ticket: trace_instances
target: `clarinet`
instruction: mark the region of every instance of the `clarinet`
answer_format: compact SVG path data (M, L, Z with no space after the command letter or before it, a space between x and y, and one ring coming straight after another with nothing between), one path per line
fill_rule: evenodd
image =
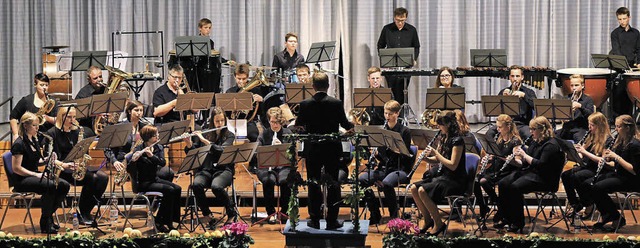
M594 184L598 179L606 162L605 158L604 157L600 159L598 163L596 173L594 176L593 180L590 184L592 187ZM611 148L615 143L617 139L617 135L615 135L610 143L608 143L606 147L603 151Z
M587 137L590 135L591 131L589 129L584 136L577 142L577 144L582 145L583 145Z
M503 172L514 158L515 158L515 153L511 153L505 160L505 162L497 174L499 174ZM529 136L524 140L520 146L522 146L526 144L531 138L533 136Z
M413 175L413 174L417 169L421 162L427 154L426 153L427 149L424 149L419 155L412 169L408 175ZM441 131L438 131L437 133L428 144L427 147L431 146L436 139L440 136Z
M479 182L481 176L485 173L489 160L489 154L486 154L482 159L482 160L479 172L476 175L476 182ZM496 133L494 136L494 140L497 141L499 137L499 133Z

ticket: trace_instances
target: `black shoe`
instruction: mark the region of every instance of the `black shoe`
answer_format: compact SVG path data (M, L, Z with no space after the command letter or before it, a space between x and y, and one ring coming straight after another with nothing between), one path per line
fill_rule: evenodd
M487 216L490 212L490 208L486 206L480 208L480 216L481 214L482 218L486 218Z
M612 224L613 229L615 230L616 226L618 229L626 225L626 220L623 216L619 221L617 220L613 221Z
M40 225L41 233L44 234L57 234L58 232L58 230L53 227L53 225L52 218L48 218L40 221Z
M505 227L507 224L504 220L500 220L500 221L494 223L493 226L493 227L497 229L501 229Z
M327 224L325 230L333 230L344 227L343 226L343 222L341 221L336 220L332 221L327 221Z
M229 224L237 220L237 216L238 216L237 212L233 209L229 209L225 212L227 212L227 221L226 219L225 224Z
M53 216L50 221L51 225L54 229L59 230L60 228L60 226L53 221Z
M94 221L90 214L80 214L78 215L79 223L86 225L92 225Z
M430 223L426 225L421 229L419 231L420 234L426 234L428 230L429 229L433 227L434 225L434 221L431 221Z
M512 232L516 234L522 234L523 232L523 227L514 225L510 225L508 229L507 230L508 232Z
M447 228L447 224L446 223L444 224L434 233L430 233L429 236L437 236L444 232Z
M307 226L314 229L320 229L320 224L319 220L310 220L307 222Z
M156 223L155 225L158 232L163 233L169 233L170 231L171 230L164 225L165 224Z
M379 224L382 218L382 217L380 213L381 212L371 211L371 214L369 220L369 225L375 225Z

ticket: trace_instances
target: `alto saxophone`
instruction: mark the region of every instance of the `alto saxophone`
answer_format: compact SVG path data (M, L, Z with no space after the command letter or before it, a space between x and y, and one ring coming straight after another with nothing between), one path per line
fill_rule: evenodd
M84 178L86 174L87 168L87 162L93 159L92 158L89 154L84 154L83 157L79 158L73 162L77 164L77 168L73 171L72 175L75 181L82 181ZM84 131L83 127L79 126L76 126L79 128L78 143L84 139Z
M47 153L49 155L49 159L46 161L45 170L49 172L48 176L53 182L56 188L58 188L57 187L59 183L59 178L60 174L64 169L61 165L57 165L55 162L57 159L57 155L53 150L53 141L52 137L44 133L41 132L37 132L40 134L46 139L48 140Z

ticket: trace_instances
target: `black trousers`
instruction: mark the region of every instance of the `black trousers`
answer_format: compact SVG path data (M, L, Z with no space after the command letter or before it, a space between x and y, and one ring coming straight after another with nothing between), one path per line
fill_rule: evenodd
M233 175L232 171L220 169L215 171L201 171L196 174L191 188L193 191L198 206L201 210L203 215L207 216L211 214L205 192L205 189L210 188L215 196L226 208L228 214L232 208L229 196L226 191L226 188L232 184L233 179Z
M70 184L64 179L60 179L57 188L52 181L46 178L41 179L36 177L27 177L18 181L14 187L15 192L34 192L41 195L42 209L42 215L40 221L41 224L51 217L52 215L57 209L65 198L70 188Z
M407 86L408 87L411 77L387 77L386 78L388 86L392 89L393 98L401 104L405 103L405 100L406 100L408 104L408 100L409 99L404 99L404 84L405 80L404 79L406 78Z
M78 205L80 213L84 216L89 216L93 208L102 197L107 188L108 183L109 179L106 173L99 171L93 172L87 171L83 180L79 181L74 180L71 172L65 172L61 173L60 177L64 179L68 182L77 186L83 186L81 192L79 199Z
M358 178L359 181L363 187L371 186L377 181L382 181L382 189L385 195L385 205L388 207L390 215L393 218L397 217L398 211L398 201L397 203L395 188L401 183L408 183L409 181L406 171L391 171L387 172L379 170L373 170L373 171L361 173ZM372 190L370 189L365 192L365 199L371 212L379 212L380 205Z
M172 182L174 178L175 173L174 172L170 167L166 166L164 166L157 171L156 175L161 179Z
M536 191L557 191L557 184L555 184L555 189L553 189L553 184L546 181L538 174L528 171L516 171L499 181L498 184L500 196L498 200L498 205L501 216L503 216L507 222L516 227L524 227L524 194Z
M617 206L608 194L613 192L626 191L636 191L639 189L637 179L626 178L619 176L616 172L611 171L603 173L599 176L597 181L594 182L594 177L588 179L579 185L578 192L581 198L586 198L587 201L592 200L596 205L602 216L602 220L605 222L611 221L619 218L620 214L617 210Z
M180 205L181 187L176 184L166 180L158 178L153 182L140 182L139 187L140 191L150 191L161 192L163 196L156 218L156 223L172 226L172 222L180 222Z
M265 202L265 207L268 215L275 213L275 185L279 185L280 193L279 203L281 212L286 213L286 211L282 211L282 209L287 209L289 200L291 195L291 188L287 184L287 178L292 169L289 167L278 167L280 168L266 169L259 169L257 172L258 179L262 182L263 187L263 191Z
M579 204L583 206L588 206L593 203L592 199L588 195L589 193L584 191L580 194L580 198L578 198L577 193L577 187L589 179L593 178L595 174L595 170L584 166L575 166L575 167L562 173L561 176L562 181L567 197L567 199L572 206Z
M322 170L324 166L324 177L329 180L327 187L327 214L326 219L328 222L337 220L339 208L338 204L341 197L340 192L340 186L338 182L339 158L342 152L342 148L340 143L327 142L322 144L318 143L307 144L308 148L308 153L306 161L307 178L321 183L323 177ZM321 184L309 184L308 198L309 202L308 208L310 219L314 221L322 218L321 207L323 200L323 195L321 189Z

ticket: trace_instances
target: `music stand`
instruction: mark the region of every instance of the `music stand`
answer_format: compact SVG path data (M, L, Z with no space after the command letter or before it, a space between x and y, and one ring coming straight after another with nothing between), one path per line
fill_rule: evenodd
M543 116L548 119L552 119L554 124L557 119L568 120L573 119L573 115L572 102L570 99L534 99L534 107L537 116ZM555 124L554 127L555 130Z
M506 49L470 49L471 66L476 67L507 67L507 53Z
M60 101L59 107L65 107L67 106L72 107L70 106L75 107L76 111L76 118L79 119L87 117L91 116L90 115L90 109L92 98L93 97L88 97L86 98L78 99L61 102Z
M502 156L501 151L496 142L493 138L488 138L487 134L482 134L477 132L473 133L473 134L480 143L482 147L485 151L488 155L489 154L500 157Z
M364 108L369 107L384 106L384 104L392 99L392 93L391 88L354 88L353 99L355 108Z
M327 42L320 42L312 43L307 56L307 61L304 62L314 64L319 68L321 68L319 62L332 61L336 45L336 41L329 41Z
M178 170L178 174L185 173L189 174L189 185L193 185L193 181L195 174L191 171L195 171L200 168L203 164L211 148L211 145L207 145L202 147L190 150L185 157L180 166ZM203 228L204 231L208 231L204 225L200 220L197 205L196 199L191 187L188 187L188 191L185 209L185 213L181 216L180 224L178 224L182 226L190 232L194 232L199 226ZM190 217L190 227L183 223L187 217ZM188 204L190 199L193 199L193 205Z
M72 65L69 71L85 71L92 66L95 66L104 71L107 58L107 50L103 51L76 51L72 52Z
M435 109L446 110L461 109L465 108L465 89L462 87L457 87L455 88L435 88L427 89L426 100L426 109Z
M383 147L387 145L385 141L384 131L386 131L380 127L374 126L368 126L356 125L353 130L357 133L362 133L368 135L361 140L360 146L365 147Z
M288 84L286 88L285 89L286 98L286 102L290 104L297 104L307 99L312 97L316 92L311 83L303 83L299 84Z
M387 143L388 148L395 153L411 157L412 155L411 153L406 146L400 133L389 130L386 130L382 129L386 144Z
M128 94L125 92L119 92L121 93L105 94L93 95L91 102L90 115L93 116L101 114L114 113L119 113L124 111L126 103L128 99Z
M184 120L182 121L176 121L169 123L163 125L158 128L159 142L157 142L161 145L169 144L171 140L185 133L189 132L190 120Z
M226 111L230 111L233 119L233 129L237 131L237 120L238 114L233 114L239 111L243 111L250 110L254 109L253 104L253 100L251 92L245 92L241 93L232 93L216 94L216 106L220 107ZM236 136L237 139L239 136Z
M412 140L414 144L415 145L420 149L425 150L429 143L433 139L438 132L438 130L422 129L410 129L411 137Z
M207 57L207 68L210 68L209 62L208 58L211 50L210 46L210 38L205 36L179 36L175 38L175 44L176 56L178 59L182 57L190 57L194 66L191 70L195 70L196 74L195 87L197 90L201 90L199 81L198 77L197 62L198 57Z
M224 147L224 149L217 163L218 165L231 164L242 163L249 162L252 158L258 145L258 142L254 142L250 143L245 143L240 145L236 145ZM235 193L235 187L232 186L232 193L234 201L234 209L238 214L236 218L239 217L245 224L246 222L239 214L235 200L236 191ZM222 217L216 224L220 223L226 217ZM237 222L237 219L233 220ZM232 180L232 184L234 183Z
M626 71L630 70L630 66L625 56L621 55L594 54L591 54L591 60L595 68L603 68L611 70L620 71Z
M291 162L287 156L287 152L291 144L289 143L284 143L279 145L261 146L257 147L256 153L257 157L258 164L258 168L267 169L270 171L274 168L285 167L291 167ZM282 217L288 218L288 216L280 211L280 193L277 200L276 212L252 224L252 226L259 224L267 220L273 216L280 220L280 225L282 225ZM279 181L278 177L278 173L275 173L277 183ZM283 187L287 187L286 185Z
M207 110L211 108L213 99L215 93L211 92L212 93L195 93L183 94L177 95L176 105L174 109L175 111L179 111L182 120L183 118L184 120L183 111L189 111L191 110L196 111Z
M492 117L497 116L501 114L506 114L510 116L515 116L519 115L519 98L516 96L481 96L482 103L484 115L488 117Z
M118 124L106 126L102 132L102 135L97 144L95 149L103 149L121 147L125 145L127 141L127 137L131 134L131 132L133 125L132 123L122 123Z
M471 136L467 136L463 137L463 138L465 145L465 152L469 153L473 153L479 155L477 156L481 156L481 152L476 145L476 139L473 135Z
M379 49L378 52L381 68L385 68L404 67L408 68L413 66L414 62L415 48L410 47L408 48L395 48ZM403 102L400 110L400 114L404 119L408 121L409 117L413 117L416 124L418 121L414 111L413 111L408 103L408 79L411 77L403 77L403 88L404 102Z

